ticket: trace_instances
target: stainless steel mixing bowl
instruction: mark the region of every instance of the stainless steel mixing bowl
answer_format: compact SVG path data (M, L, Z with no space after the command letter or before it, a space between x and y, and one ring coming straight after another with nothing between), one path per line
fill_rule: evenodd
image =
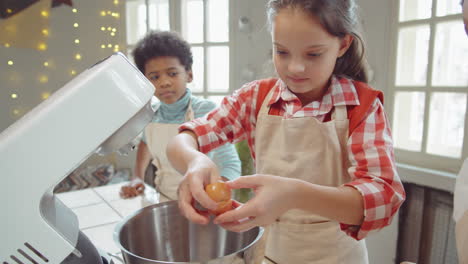
M246 232L240 233L231 232L211 223L205 226L192 223L180 214L176 200L145 207L126 218L116 226L114 233L114 239L121 250L126 264L174 263L195 263L218 264L236 263L255 264L262 262L264 251L263 228L257 227Z

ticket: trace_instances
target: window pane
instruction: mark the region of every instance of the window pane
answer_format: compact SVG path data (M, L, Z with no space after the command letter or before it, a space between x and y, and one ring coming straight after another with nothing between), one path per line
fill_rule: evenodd
M134 44L141 38L145 35L147 30L146 21L146 6L144 0L134 0L130 1L126 1L126 22L127 40L127 44Z
M396 75L396 85L401 86L421 86L426 84L428 56L429 42L430 30L428 25L408 27L400 29L398 39L398 47Z
M394 137L394 141L395 147L413 151L421 151L422 139L423 131L425 94L422 92L397 92L395 96L394 115L393 129L392 130Z
M208 96L208 99L216 103L217 106L219 106L224 98L226 96Z
M208 0L208 12L207 16L208 22L208 26L207 31L208 41L213 42L227 42L229 39L229 29L228 25L229 17L229 4L228 0Z
M399 21L404 21L421 19L425 19L431 17L432 4L432 0L400 0ZM442 0L445 1L450 1L448 0Z
M150 0L149 3L149 23L150 29L154 29L161 30L165 31L170 29L169 24L169 5L168 0Z
M464 31L463 21L454 21L452 22L446 22L437 24L436 28L436 32L432 80L434 86L459 86L466 87L468 84L468 39Z
M225 92L229 91L229 48L226 46L219 46L215 47L209 47L208 50L207 66L208 72L208 91Z
M456 0L440 0L438 1L437 2L437 16L444 16L448 15L461 13L462 9L461 8L460 2L462 1Z
M183 22L182 28L184 38L190 43L202 43L204 40L203 34L204 30L203 25L204 27L204 5L203 0L184 0L183 5L182 24Z
M192 68L193 72L193 81L187 85L194 92L201 92L203 91L204 83L204 52L203 47L192 47L193 59L194 60Z
M457 158L461 158L462 144L463 146L464 124L466 105L466 94L456 93L434 93L431 98L429 120L429 125L427 147L427 152L433 154Z

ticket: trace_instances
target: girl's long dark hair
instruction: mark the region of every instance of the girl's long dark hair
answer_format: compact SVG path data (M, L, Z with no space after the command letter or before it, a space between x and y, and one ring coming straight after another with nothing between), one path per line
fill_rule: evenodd
M365 46L361 31L361 24L357 12L357 7L354 0L270 0L267 5L267 14L269 25L271 26L274 18L281 9L290 8L298 8L306 13L318 18L321 23L331 35L341 38L348 34L352 35L354 39L351 45L345 54L337 60L333 73L338 76L343 76L351 78L358 81L368 82L368 64L365 55Z

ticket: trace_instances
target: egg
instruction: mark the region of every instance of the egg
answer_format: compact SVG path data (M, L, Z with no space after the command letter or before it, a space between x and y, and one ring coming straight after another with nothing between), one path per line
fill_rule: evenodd
M231 191L229 187L223 182L214 182L216 183L208 184L205 188L205 190L209 197L213 200L218 203L218 207L217 208L213 210L209 210L210 214L218 215L233 209L231 195Z

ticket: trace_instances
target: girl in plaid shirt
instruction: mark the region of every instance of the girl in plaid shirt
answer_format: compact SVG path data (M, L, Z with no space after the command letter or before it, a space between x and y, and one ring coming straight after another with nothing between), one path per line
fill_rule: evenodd
M364 46L360 33L354 0L269 0L267 13L271 29L274 65L279 78L251 82L224 99L220 107L202 118L184 124L178 129L181 133L172 140L167 149L169 159L184 176L179 188L179 206L183 214L192 221L202 224L208 223L209 217L192 206L194 199L210 210L218 205L204 193L204 185L219 180L220 176L217 167L204 153L229 142L248 141L256 167L256 173L227 183L230 188L254 188L255 197L243 205L235 203L236 209L217 216L213 221L232 231L241 232L257 226L268 226L267 256L277 263L368 263L367 251L363 237L388 225L404 200L405 193L396 170L390 127L383 108L383 94L367 85L366 61L363 54Z

